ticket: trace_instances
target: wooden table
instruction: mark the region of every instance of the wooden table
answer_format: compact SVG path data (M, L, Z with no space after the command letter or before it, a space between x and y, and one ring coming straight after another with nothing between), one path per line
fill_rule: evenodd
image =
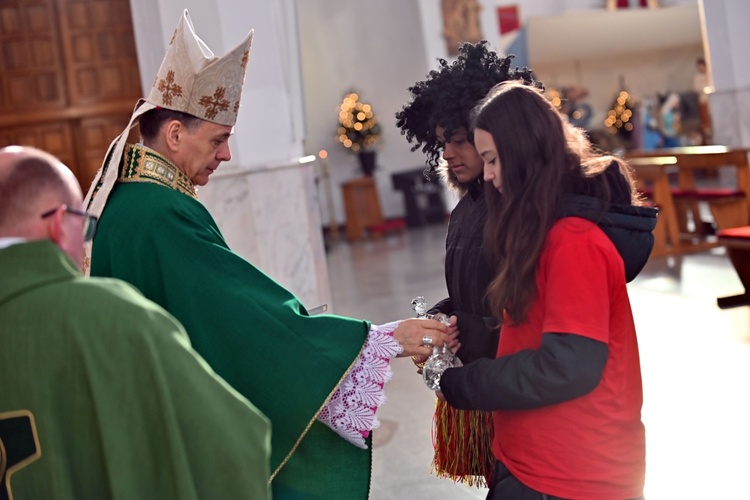
M346 215L346 236L349 241L359 240L366 236L368 227L384 223L376 184L374 177L364 177L351 180L342 185L343 196Z
M718 145L709 146L695 146L676 148L668 148L649 151L636 150L627 153L626 160L638 158L669 157L674 157L679 168L677 171L679 188L686 190L692 190L696 188L694 170L717 170L722 167L734 167L736 174L737 189L744 192L746 196L746 207L748 211L748 222L750 222L750 177L750 164L747 159L750 148L730 148Z
M669 172L677 170L677 159L673 156L666 156L662 157L642 157L629 159L628 162L635 171L639 184L639 189L643 189L645 183L650 183L652 187L652 199L659 209L657 224L666 235L666 242L656 242L652 255L659 255L676 251L681 248L681 238L676 209L669 180Z
M628 153L626 159L636 172L638 179L653 182L653 199L660 209L660 217L665 228L668 241L663 253L670 253L703 249L717 244L703 241L682 240L677 213L668 178L669 172L676 172L680 189L687 191L696 190L696 185L694 173L696 169L714 170L725 166L734 167L736 173L737 189L745 193L744 206L744 223L750 222L750 166L747 155L750 148L728 148L724 146L693 146L695 147L671 148L648 151L632 151Z

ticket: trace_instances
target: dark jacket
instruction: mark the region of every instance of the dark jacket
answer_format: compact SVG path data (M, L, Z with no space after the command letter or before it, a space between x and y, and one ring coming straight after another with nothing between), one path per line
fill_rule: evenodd
M653 248L654 242L653 231L655 227L657 218L657 208L619 204L612 204L605 213L606 203L602 200L587 196L570 194L564 197L558 212L558 217L578 217L586 219L598 225L614 244L624 261L627 282L632 281L644 267Z
M446 283L449 296L438 303L428 312L432 314L439 312L449 315L455 315L458 320L460 349L457 354L464 364L480 358L495 358L499 336L498 320L490 313L490 309L485 297L485 292L495 274L485 260L483 253L483 231L487 216L487 206L485 201L483 184L481 178L469 184L451 185L450 180L446 179L451 187L460 192L464 193L451 214L446 240L445 273Z

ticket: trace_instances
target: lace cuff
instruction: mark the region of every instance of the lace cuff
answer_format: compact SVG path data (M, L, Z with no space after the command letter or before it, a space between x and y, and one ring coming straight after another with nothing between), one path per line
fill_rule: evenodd
M371 430L379 427L380 423L375 415L376 409L385 402L384 384L392 378L392 371L388 361L403 352L403 348L393 337L393 332L400 322L393 322L381 326L372 325L362 353L355 365L318 416L318 420L326 425L342 437L359 448L366 449L365 439L369 436Z

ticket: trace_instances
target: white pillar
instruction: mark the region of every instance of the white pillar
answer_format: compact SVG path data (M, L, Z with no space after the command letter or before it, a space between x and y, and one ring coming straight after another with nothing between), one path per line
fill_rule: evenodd
M747 28L747 22L750 17L750 3L746 0L701 0L701 9L703 17L704 42L707 47L709 69L712 75L714 91L709 97L709 102L713 125L714 142L732 147L750 147L750 65L747 61L747 48L750 44L750 32Z

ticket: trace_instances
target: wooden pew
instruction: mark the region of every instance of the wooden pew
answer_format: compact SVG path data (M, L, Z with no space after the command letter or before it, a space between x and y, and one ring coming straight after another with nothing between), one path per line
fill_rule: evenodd
M671 253L679 248L681 244L677 213L668 178L669 168L676 166L676 157L640 157L633 159L629 159L628 162L635 172L639 191L646 192L651 201L659 210L657 225L654 232L655 241L651 256L657 256Z
M707 202L719 229L747 225L750 221L750 164L748 160L748 148L730 148L718 145L659 149L650 151L637 150L628 152L626 159L630 161L639 158L667 157L676 159L678 183L681 194L679 198L678 217L684 220L684 210L691 210L697 227L700 222L697 209L697 201ZM696 186L694 170L715 170L724 167L730 167L735 169L737 190L720 189L702 189Z

